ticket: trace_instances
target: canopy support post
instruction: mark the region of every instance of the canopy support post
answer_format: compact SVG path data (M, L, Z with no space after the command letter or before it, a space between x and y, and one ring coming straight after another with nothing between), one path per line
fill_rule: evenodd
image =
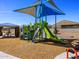
M47 16L45 16L45 20L47 23Z
M37 23L37 6L35 6L36 10L35 11L35 23Z
M57 33L57 15L55 15L55 36Z

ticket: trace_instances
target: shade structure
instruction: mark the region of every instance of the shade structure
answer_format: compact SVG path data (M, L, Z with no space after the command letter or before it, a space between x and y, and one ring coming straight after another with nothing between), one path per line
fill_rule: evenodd
M42 6L42 9L43 7L41 14L40 12L40 16L38 17L42 17L50 15L64 15L64 13L58 10L54 9L51 7L48 6L50 5L46 6L44 3Z
M48 0L49 3L57 9L61 11L54 2L53 0ZM63 12L63 11L62 10L62 12Z
M32 8L25 8L17 10L15 11L18 12L19 12L27 14L34 16L35 16L35 9L37 8L34 7L30 7Z
M43 2L41 3L45 3L44 4L48 2L49 3L56 8L60 10L54 2L54 0L41 0ZM36 0L38 3L40 0Z
M40 6L40 1L36 2L38 1L36 0L34 4L33 4L28 7L23 8L16 10L13 11L17 12L21 12L22 13L31 15L35 17L36 15L35 16L36 10L36 8L39 4Z
M42 0L42 4L41 6L41 1L37 0L39 1L34 4L28 7L16 10L14 11L23 13L28 14L29 14L35 17L37 12L41 11L40 10L40 7L39 9L36 13L36 8L38 8L38 6L42 7L42 11L39 16L36 17L42 17L50 15L63 15L65 13L63 12L57 7L53 1L54 0Z

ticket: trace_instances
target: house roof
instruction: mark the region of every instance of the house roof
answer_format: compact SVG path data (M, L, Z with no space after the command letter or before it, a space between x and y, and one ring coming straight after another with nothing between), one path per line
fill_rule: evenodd
M67 20L63 20L59 22L58 21L58 25L59 23L63 25L68 25L79 24L78 22L71 21Z
M77 25L75 24L79 25L79 22L76 22L67 20L63 20L57 23L57 27L60 27L62 25ZM55 24L52 26L55 27Z
M19 26L11 23L10 23L1 23L0 26L7 26L16 27Z

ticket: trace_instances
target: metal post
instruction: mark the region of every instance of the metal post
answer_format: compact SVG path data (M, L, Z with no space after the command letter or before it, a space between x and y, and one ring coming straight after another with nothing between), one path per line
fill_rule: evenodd
M37 7L36 5L35 16L35 23L37 23Z
M57 33L57 15L55 15L55 36Z
M45 16L45 20L47 23L47 16Z
M42 20L42 38L43 40L43 36L44 32L43 30L44 28L44 24L43 17L41 18ZM43 9L42 0L41 0L41 4L40 7L41 5L41 10L40 10L42 14Z
M35 6L36 10L35 11L35 23L34 30L38 29L36 28L37 18L37 6ZM35 42L35 39L33 37L32 42Z

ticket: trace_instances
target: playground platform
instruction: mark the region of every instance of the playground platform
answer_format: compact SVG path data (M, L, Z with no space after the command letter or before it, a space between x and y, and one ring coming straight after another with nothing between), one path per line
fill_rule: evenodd
M50 42L51 43L32 43L31 41L21 40L19 39L21 38L2 38L4 39L0 39L0 51L2 51L13 56L15 56L22 59L54 59L54 57L55 57L60 54L60 53L65 52L66 47L65 47L62 45L55 44Z

